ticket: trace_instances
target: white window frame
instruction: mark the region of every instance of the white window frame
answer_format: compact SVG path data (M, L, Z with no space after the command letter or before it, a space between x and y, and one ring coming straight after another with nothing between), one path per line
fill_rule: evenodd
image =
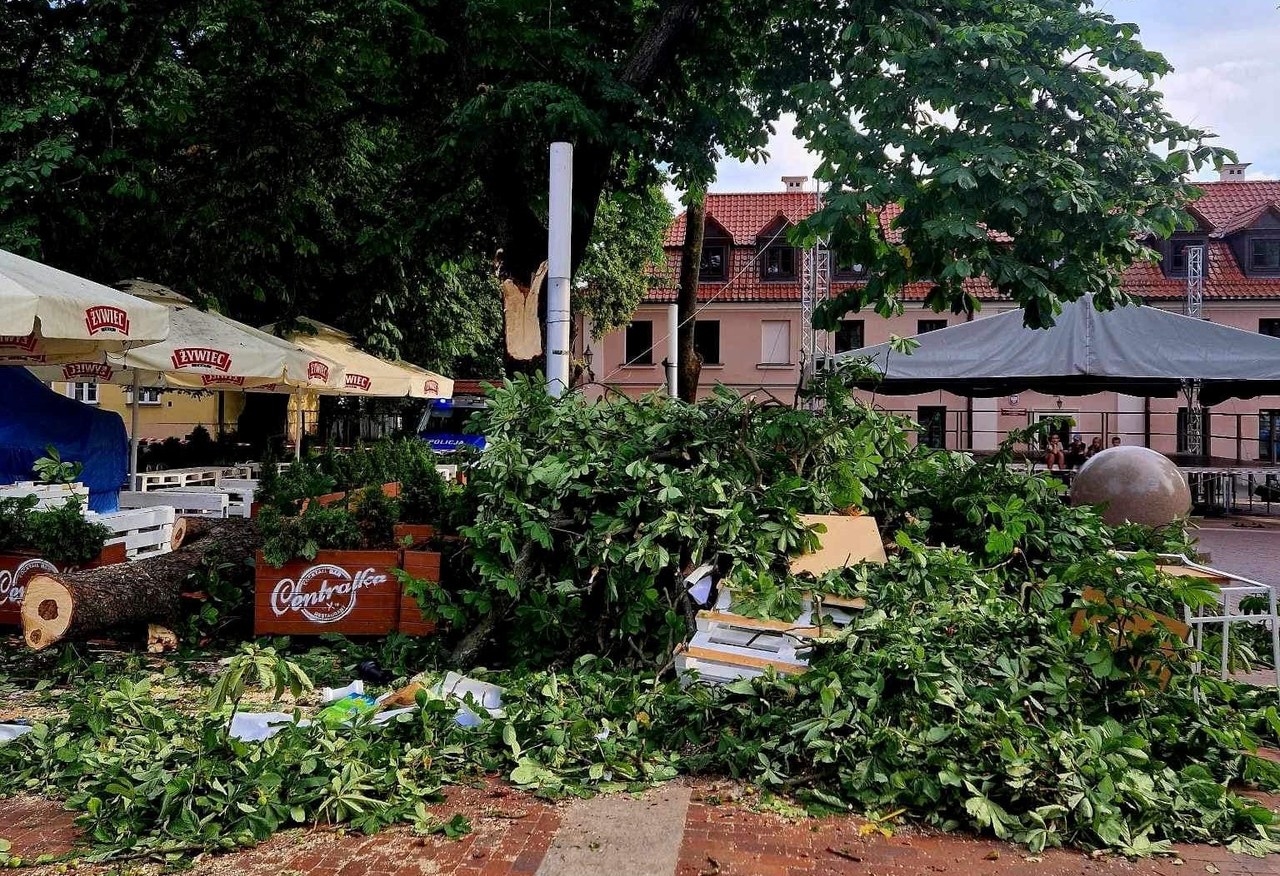
M138 392L139 395L138 402L139 407L154 406L160 406L162 403L162 390L158 388L144 387L139 387ZM131 386L125 390L126 394L126 404L133 405L133 391Z
M99 388L97 382L67 382L65 392L66 396L84 404L95 405L100 404Z

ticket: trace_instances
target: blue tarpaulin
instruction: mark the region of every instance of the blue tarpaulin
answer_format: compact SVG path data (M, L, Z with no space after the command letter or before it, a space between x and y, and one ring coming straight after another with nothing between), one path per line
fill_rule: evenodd
M55 446L64 461L81 462L84 468L80 479L90 490L90 510L102 513L118 510L118 494L128 477L128 439L122 418L118 414L94 408L54 392L23 367L0 367L0 484L33 479L33 463L46 454L46 445Z

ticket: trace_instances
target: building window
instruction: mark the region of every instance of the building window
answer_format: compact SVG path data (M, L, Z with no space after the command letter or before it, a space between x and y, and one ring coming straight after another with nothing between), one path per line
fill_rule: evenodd
M917 335L919 335L946 328L947 324L947 319L923 319L918 320Z
M722 281L727 279L728 246L724 244L718 243L704 243L702 250L699 277L700 281Z
M940 406L923 406L918 408L918 414L917 418L920 428L918 433L917 440L920 445L936 449L946 449L946 420L947 408Z
M1259 319L1259 333L1265 335L1276 337L1280 337L1280 319L1274 318Z
M1259 459L1269 462L1277 462L1280 457L1278 453L1280 449L1280 410L1270 409L1259 410L1258 419L1259 451Z
M1176 453L1200 456L1205 455L1205 440L1209 434L1210 424L1210 412L1208 408L1201 407L1201 430L1200 443L1196 446L1192 446L1189 431L1188 407L1179 407L1177 415Z
M85 404L97 405L99 402L98 384L91 382L77 382L67 384L67 396Z
M637 320L630 323L625 329L625 365L653 365L653 322L649 320Z
M1175 239L1168 242L1168 254L1165 265L1168 276L1183 277L1187 276L1188 270L1188 260L1187 249L1193 247L1205 247L1205 241L1201 239ZM1206 269L1202 260L1202 272Z
M761 260L761 275L763 280L780 281L796 279L796 249L786 245L772 245L765 247Z
M157 406L161 404L161 389L140 387L138 391L138 402L139 406ZM126 403L132 405L132 388L126 389Z
M697 320L694 325L694 343L696 352L701 356L703 365L721 365L720 322L716 320Z
M862 348L865 344L864 329L864 320L841 320L835 336L835 353L843 353Z
M761 323L762 329L761 354L760 363L766 365L791 365L791 324L789 320L768 320Z
M862 264L856 264L846 267L837 267L834 272L833 279L839 281L858 281L866 279L867 273L866 266Z
M1251 272L1266 273L1275 273L1280 272L1280 238L1265 238L1263 239L1252 239L1249 243L1249 263Z

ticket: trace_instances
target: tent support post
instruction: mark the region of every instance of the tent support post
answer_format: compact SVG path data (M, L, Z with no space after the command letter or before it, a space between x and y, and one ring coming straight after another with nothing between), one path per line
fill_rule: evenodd
M132 375L130 443L129 487L130 491L139 490L138 465L139 439L139 372L135 369Z

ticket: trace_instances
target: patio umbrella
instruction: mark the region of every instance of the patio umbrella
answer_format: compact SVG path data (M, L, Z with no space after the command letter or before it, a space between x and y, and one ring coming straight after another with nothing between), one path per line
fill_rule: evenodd
M333 327L308 319L301 319L302 323L315 331L314 335L301 331L288 334L288 339L314 353L331 359L341 364L345 372L341 388L320 390L328 394L394 398L450 398L453 392L453 380L409 363L381 359L358 349L351 336Z
M168 308L0 249L0 364L19 365L69 361L106 352L122 352L165 339L169 332Z
M333 360L219 314L198 309L187 298L166 287L137 280L121 284L130 295L164 307L172 324L167 339L144 348L104 353L95 357L32 369L40 379L124 384L132 386L131 478L137 475L138 388L287 392L293 395L321 389L336 390L342 386L343 367Z

